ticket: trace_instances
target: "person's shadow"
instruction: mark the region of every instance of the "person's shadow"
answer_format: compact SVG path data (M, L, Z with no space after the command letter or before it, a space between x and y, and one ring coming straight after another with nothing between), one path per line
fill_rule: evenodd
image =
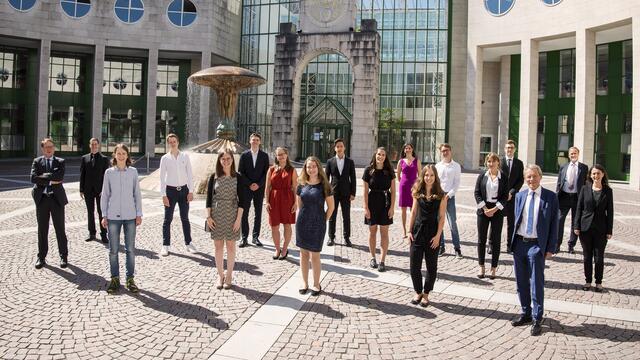
M105 289L107 280L103 277L87 272L80 268L72 264L68 264L68 271L54 266L48 267L50 270L69 282L77 285L77 290L83 290L100 291Z
M411 315L426 319L432 319L436 318L436 315L426 309L421 308L420 306L414 305L399 304L394 302L390 302L362 296L354 297L348 295L331 292L323 291L320 296L327 296L344 303L361 306L366 308L378 310L386 314L402 316Z
M332 319L341 319L346 318L344 314L325 304L314 302L305 302L296 298L282 296L282 295L273 294L260 291L249 288L245 288L234 286L231 290L245 296L249 300L255 301L261 305L272 299L277 300L273 303L277 306L287 307L299 311L303 311L314 312Z
M194 261L198 263L199 265L210 268L215 268L216 264L215 261L215 257L209 254L203 253L197 253L201 256L192 256L179 253L173 253L170 255ZM263 275L263 271L262 273L257 266L248 263L236 261L234 265L234 271L242 271L246 272L251 275L259 276ZM223 259L224 263L225 269L227 265L227 260Z

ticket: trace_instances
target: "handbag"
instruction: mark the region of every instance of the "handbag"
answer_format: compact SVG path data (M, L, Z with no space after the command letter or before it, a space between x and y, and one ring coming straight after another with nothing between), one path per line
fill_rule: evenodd
M206 232L210 232L212 231L210 227L208 225L208 217L204 222L204 231ZM215 181L216 183L215 173L213 177L212 175L212 182L213 182L211 187L213 190L213 195L215 195L216 194L215 189Z

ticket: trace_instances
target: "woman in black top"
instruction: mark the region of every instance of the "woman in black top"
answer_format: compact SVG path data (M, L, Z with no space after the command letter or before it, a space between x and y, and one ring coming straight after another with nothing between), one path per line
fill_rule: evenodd
M477 179L474 193L477 205L478 255L478 261L480 268L477 276L480 278L485 278L485 254L488 228L491 224L491 241L492 253L490 279L495 279L495 274L498 264L500 252L502 225L503 227L503 205L507 203L509 193L507 176L500 171L500 159L496 153L490 152L485 159L485 165L488 170L484 173L479 175Z
M581 244L583 248L585 283L582 289L586 291L591 289L593 269L592 262L595 258L595 292L603 292L602 282L604 266L604 253L607 242L612 236L613 220L614 215L612 190L608 184L608 179L606 171L602 165L596 164L590 170L590 186L583 186L579 195L574 223L574 233L579 236Z
M393 223L394 207L396 194L395 187L395 173L388 158L385 148L381 147L376 150L371 160L370 164L365 170L362 178L364 183L364 196L365 224L369 225L369 250L371 255L370 268L378 268L378 271L382 272L386 271L385 262L389 244L389 235L388 231L389 225ZM376 237L378 226L380 227L381 239L381 255L379 267L376 261L375 255L376 249Z
M410 218L409 226L411 230L409 235L410 241L410 272L416 296L411 300L411 304L419 304L424 307L428 306L429 302L428 296L434 285L437 274L437 264L441 233L443 228L447 205L447 198L442 190L435 165L429 164L424 167L412 189L413 203ZM427 268L426 275L423 286L421 268L423 257Z

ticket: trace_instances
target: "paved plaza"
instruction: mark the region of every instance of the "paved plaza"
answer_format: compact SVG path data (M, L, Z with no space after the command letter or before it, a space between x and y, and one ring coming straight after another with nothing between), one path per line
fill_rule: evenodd
M69 268L59 268L55 236L51 227L48 266L36 271L37 235L35 211L26 174L30 163L14 165L0 164L0 359L357 359L575 359L639 359L640 344L640 193L626 189L626 185L614 185L615 211L614 235L606 249L603 293L584 292L581 247L574 256L564 251L547 262L543 332L540 337L530 337L529 327L513 328L509 321L519 313L511 256L502 253L496 280L477 279L476 220L473 190L476 174L463 174L461 188L456 198L464 259L455 259L448 240L447 255L439 258L439 274L429 307L423 308L408 303L414 295L409 275L408 243L402 237L399 209L394 217L386 274L368 269L367 229L362 220L364 215L361 185L352 209L353 248L342 247L343 239L338 235L337 246L323 248L322 294L318 297L297 294L300 281L297 250L294 245L287 261L272 261L273 246L265 213L261 233L265 246L239 249L232 290L215 289L213 243L202 230L204 222L204 198L198 197L191 205L192 236L199 253L190 255L185 249L177 210L173 228L173 253L161 258L163 205L159 193L143 192L143 222L137 233L136 278L142 292L133 296L123 289L117 296L105 293L109 274L107 247L99 242L84 242L87 235L85 206L78 193L77 166L68 166L65 187L71 203L66 207L66 222L69 245ZM554 189L555 176L544 176L543 186ZM124 253L119 262L124 269Z

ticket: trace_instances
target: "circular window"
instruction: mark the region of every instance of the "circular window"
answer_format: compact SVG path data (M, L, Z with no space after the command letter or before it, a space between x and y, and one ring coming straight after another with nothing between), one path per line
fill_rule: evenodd
M116 0L114 7L115 14L118 19L126 23L134 23L140 20L144 13L144 5L142 0Z
M91 8L91 0L60 0L60 3L63 10L68 16L75 18L79 18L83 17L88 14Z
M505 14L514 6L515 0L484 0L484 4L487 11L491 14L495 16L501 16Z
M543 2L544 3L549 6L554 6L561 2L563 0L542 0Z
M169 5L167 11L167 15L171 23L177 26L184 27L191 25L196 19L197 11L195 6L192 1L188 0L173 0Z
M35 6L36 2L36 0L9 0L9 2L10 6L17 10L22 11L27 11L31 9Z

